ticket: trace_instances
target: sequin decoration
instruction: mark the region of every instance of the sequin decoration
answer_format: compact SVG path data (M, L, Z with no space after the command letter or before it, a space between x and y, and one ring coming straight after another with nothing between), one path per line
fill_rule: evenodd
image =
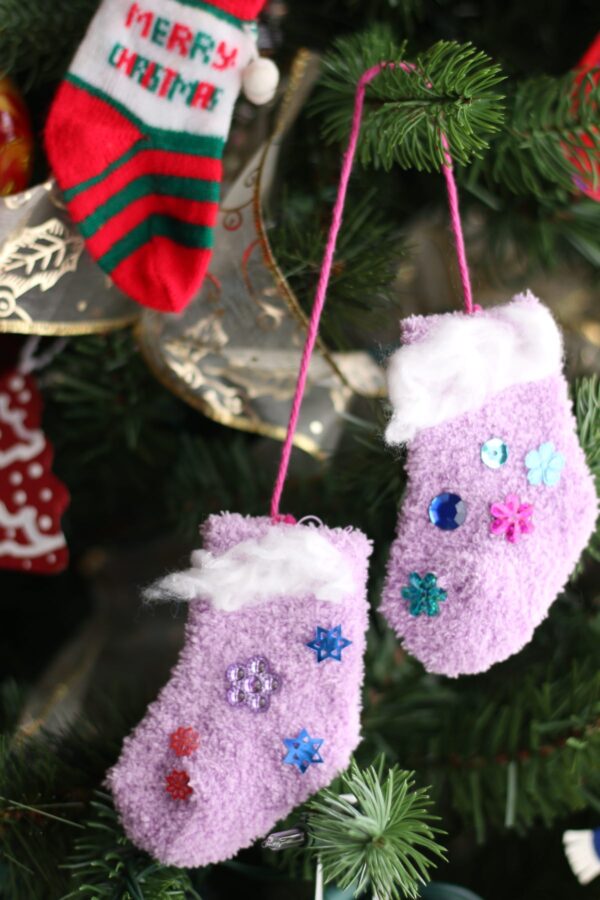
M409 585L402 588L401 594L404 599L408 601L410 614L414 616L425 614L431 617L439 614L439 603L445 601L447 597L447 591L438 586L436 574L428 573L421 577L416 571L409 575Z
M342 661L342 650L351 645L352 641L342 636L342 626L340 625L330 629L317 627L315 633L315 638L306 644L307 647L315 651L317 662L321 662L328 659Z
M508 445L500 438L493 437L481 445L481 460L489 469L497 469L501 467L507 462L509 454Z
M166 777L165 791L171 795L174 800L188 800L193 793L193 789L189 784L189 775L186 771L173 769Z
M192 727L180 727L170 734L169 746L178 757L183 757L190 756L198 749L200 742L199 733Z
M511 543L517 543L523 535L527 535L534 531L534 526L532 519L534 509L532 504L522 503L517 495L511 494L505 498L504 503L495 503L491 505L490 510L493 520L490 526L491 535L502 535Z
M304 774L311 764L323 763L323 759L319 751L325 740L317 738L312 739L305 728L294 738L283 739L283 743L287 749L287 753L283 759L284 763L295 766Z
M443 530L454 530L464 523L467 515L467 505L458 494L448 492L444 492L434 497L429 506L429 517L431 522L439 528Z
M552 487L559 483L562 470L565 464L565 458L562 453L556 451L553 442L546 442L526 454L525 465L528 470L528 482L535 486L543 485Z
M227 668L226 679L228 687L226 695L228 703L235 707L246 706L254 712L266 712L270 704L271 694L279 690L280 684L279 676L270 670L270 665L264 656L253 656L244 663L233 663Z

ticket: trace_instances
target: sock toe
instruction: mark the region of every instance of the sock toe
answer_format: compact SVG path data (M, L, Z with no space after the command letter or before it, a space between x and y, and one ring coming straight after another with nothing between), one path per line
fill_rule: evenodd
M111 276L116 284L127 294L145 306L164 312L180 312L200 289L210 261L211 250L186 248L165 237L154 237L134 251L111 271Z

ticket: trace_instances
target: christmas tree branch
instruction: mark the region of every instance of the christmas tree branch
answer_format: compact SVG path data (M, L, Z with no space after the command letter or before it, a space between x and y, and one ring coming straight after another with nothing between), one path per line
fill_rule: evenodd
M430 824L436 818L428 811L431 804L426 790L414 788L414 774L393 766L385 771L385 761L382 756L377 765L361 770L354 761L341 779L338 793L330 789L321 792L308 805L309 852L322 863L325 883L335 881L340 889L352 888L356 897L368 890L380 898L418 898L420 886L429 881L429 868L435 864L431 857L446 858L437 838L441 831Z
M384 673L371 681L371 705L365 716L366 754L384 748L389 759L398 759L404 766L418 765L419 779L429 782L440 813L459 813L467 827L472 827L482 842L490 831L512 826L524 832L541 819L548 825L557 817L587 806L585 791L600 789L600 779L596 763L600 745L600 675L597 670L600 633L598 615L590 617L572 595L558 601L526 650L479 677L454 682L443 679L434 682L415 665L406 663L391 681Z
M473 176L480 172L488 182L501 184L514 194L564 202L575 190L577 179L585 175L595 189L598 176L596 165L600 152L600 84L595 84L590 75L578 82L578 76L573 73L559 78L544 76L522 81L509 95L504 126L501 132L493 138L490 153L474 165Z
M2 73L18 76L27 88L60 78L68 66L69 61L84 33L86 27L98 4L98 0L53 0L51 6L34 0L0 0L0 66Z
M98 792L95 799L89 805L89 818L84 822L85 834L76 839L73 850L63 867L70 875L70 891L61 899L87 898L91 900L116 900L122 898L152 900L200 900L200 896L194 888L189 874L186 870L160 864L135 847L124 835L109 797Z
M500 129L503 119L503 95L496 90L503 78L500 68L487 55L468 44L440 41L428 49L415 55L409 54L406 43L397 44L387 29L373 27L366 32L339 39L334 45L334 50L326 59L320 92L313 102L314 113L323 117L322 132L327 141L343 141L348 133L356 85L363 71L381 61L411 63L411 70L386 69L372 82L367 91L358 157L363 164L390 169L393 165L427 171L438 170L445 160L442 135L447 137L454 162L464 164L487 151L491 136Z
M585 453L588 464L596 482L596 489L600 497L600 380L596 374L590 378L583 378L575 384L575 408L580 442ZM595 559L600 561L600 521L597 521L595 533L587 550Z

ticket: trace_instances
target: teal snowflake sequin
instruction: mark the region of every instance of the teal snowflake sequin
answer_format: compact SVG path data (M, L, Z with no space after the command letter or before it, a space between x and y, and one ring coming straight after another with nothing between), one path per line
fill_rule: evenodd
M402 597L409 602L409 611L411 615L418 616L426 613L430 618L439 614L439 603L445 601L447 597L447 591L438 586L436 574L428 573L422 577L416 572L412 572L409 578L409 585L402 588Z
M526 456L525 465L528 470L528 482L532 485L537 486L542 484L546 486L554 486L559 483L562 470L565 464L565 458L562 453L558 452L552 442L544 442L536 449L531 450Z

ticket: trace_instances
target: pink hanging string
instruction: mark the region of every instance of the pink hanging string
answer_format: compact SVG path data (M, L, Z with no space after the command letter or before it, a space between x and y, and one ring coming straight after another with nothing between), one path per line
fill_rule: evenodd
M441 136L445 152L446 164L442 166L447 188L451 225L454 237L459 271L462 285L465 312L471 314L476 310L473 304L471 283L460 213L457 187L453 172L453 165L446 136L443 132Z
M307 380L310 362L318 334L320 321L326 297L337 240L342 221L348 185L353 165L361 125L366 87L383 69L397 67L410 72L415 68L411 63L389 63L383 62L366 70L359 79L355 95L354 108L348 145L344 154L335 204L309 322L285 439L282 449L278 471L271 500L270 515L273 522L291 521L291 517L280 515L280 502L288 471L291 454ZM442 167L446 181L450 211L451 223L455 241L464 300L465 312L470 313L474 312L470 279L459 208L458 194L446 135L441 135L447 163Z

